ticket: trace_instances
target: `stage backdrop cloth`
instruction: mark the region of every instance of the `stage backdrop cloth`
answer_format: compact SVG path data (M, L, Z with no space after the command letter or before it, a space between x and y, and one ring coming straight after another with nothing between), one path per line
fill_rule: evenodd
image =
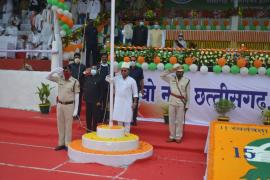
M270 97L268 93L270 90L269 77L256 75L254 76L247 76L227 74L217 74L210 72L207 74L203 74L199 72L193 73L189 72L184 75L190 79L190 107L187 112L186 117L187 123L206 125L212 120L216 119L218 115L214 108L214 103L218 101L219 99L224 98L231 100L236 105L236 109L231 111L226 115L230 116L232 122L250 123L261 124L261 111L259 107L270 107ZM145 87L144 85L145 94L140 101L139 113L139 118L143 120L158 121L163 121L163 108L167 102L170 93L169 84L168 84L160 78L160 71L144 71L144 79Z

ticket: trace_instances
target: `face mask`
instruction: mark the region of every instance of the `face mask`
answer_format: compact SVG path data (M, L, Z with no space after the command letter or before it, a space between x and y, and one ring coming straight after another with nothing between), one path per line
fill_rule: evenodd
M64 76L66 81L67 80L70 78L71 74L70 72L66 71L64 71Z
M72 64L74 63L74 61L70 61L67 63Z
M80 63L80 58L75 58L74 61L77 65L78 64Z
M141 22L139 23L141 27L142 26L144 25L144 22Z
M135 61L131 61L130 64L131 66L135 66L136 64L136 62Z
M93 76L97 74L97 71L95 69L91 69L91 73Z
M183 40L183 37L179 36L181 37L178 37L179 40Z
M102 61L101 66L106 67L109 65L107 63L103 63Z
M176 74L177 77L180 78L183 76L184 72L180 71L181 72L177 71Z
M159 28L159 25L154 25L154 28L157 29Z

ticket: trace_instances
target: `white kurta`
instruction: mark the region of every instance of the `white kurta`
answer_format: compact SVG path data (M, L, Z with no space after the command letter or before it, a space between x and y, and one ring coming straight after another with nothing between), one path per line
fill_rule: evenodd
M113 120L124 122L131 122L133 114L132 105L133 100L132 97L138 97L138 91L136 83L136 81L132 78L128 76L126 79L123 79L122 75L119 75L114 78L115 96L115 98L113 114Z
M39 45L41 42L41 34L39 33L35 33L31 32L31 33L28 37L28 41L29 41L26 46L27 49L30 50L41 50L41 45ZM26 56L28 56L32 58L34 56L38 57L40 53L38 52L28 52L27 51ZM36 46L38 47L33 47Z
M5 35L16 36L18 35L18 28L15 26L11 25L7 27L5 33Z
M89 19L96 19L101 9L101 5L99 0L90 0L88 3L87 8L87 12L89 15Z

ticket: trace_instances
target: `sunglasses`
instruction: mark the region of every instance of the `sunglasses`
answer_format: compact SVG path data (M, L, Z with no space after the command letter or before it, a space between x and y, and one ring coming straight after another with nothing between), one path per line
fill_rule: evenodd
M121 70L121 72L127 72L127 70Z

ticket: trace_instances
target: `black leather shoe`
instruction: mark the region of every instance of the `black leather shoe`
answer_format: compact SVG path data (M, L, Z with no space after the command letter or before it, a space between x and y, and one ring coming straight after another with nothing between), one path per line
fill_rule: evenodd
M169 143L174 142L176 140L169 138L168 139L166 142Z
M56 146L54 150L57 151L65 149L67 147L64 145L60 146Z

